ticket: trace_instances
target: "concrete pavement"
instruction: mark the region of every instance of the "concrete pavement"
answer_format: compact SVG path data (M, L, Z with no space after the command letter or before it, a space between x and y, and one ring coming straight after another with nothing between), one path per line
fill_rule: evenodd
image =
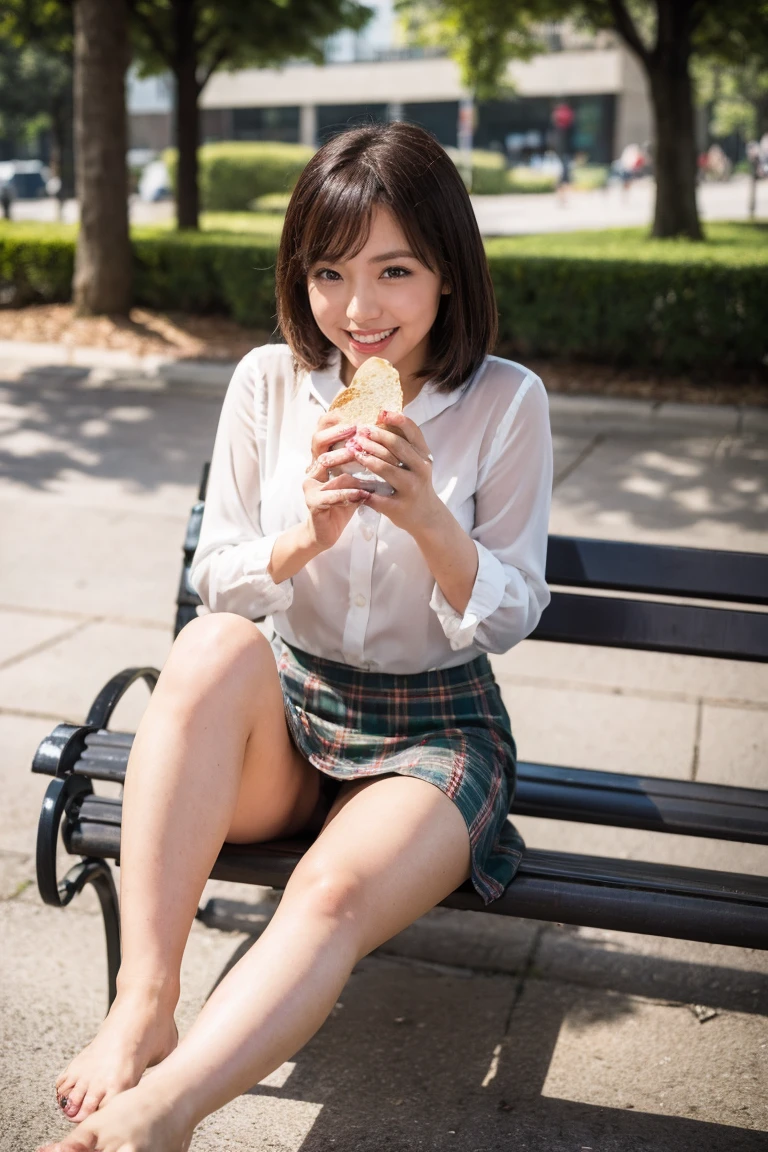
M472 201L481 231L485 235L502 235L538 232L554 232L593 228L647 226L653 218L655 183L650 177L635 182L626 190L615 184L604 190L569 191L564 204L554 193L473 196ZM702 220L748 220L748 178L737 176L726 183L705 183L696 190ZM165 223L174 219L175 208L172 200L148 204L132 196L130 204L130 221L136 225ZM53 200L17 201L13 208L14 219L54 222L59 219L58 201ZM758 185L756 219L765 219L768 214L768 185L763 181ZM78 203L72 199L64 205L63 221L72 223L78 220Z
M765 1146L768 1123L768 953L593 931L437 909L357 967L328 1022L291 1062L200 1126L193 1152L366 1152L455 1149L459 1152L753 1151ZM161 666L169 652L183 531L215 430L226 372L109 362L92 353L69 365L9 358L7 346L0 379L0 781L0 915L2 922L0 1152L23 1152L69 1129L56 1115L52 1080L65 1062L91 1038L105 1009L104 937L94 895L88 892L63 913L42 906L34 884L34 833L46 781L28 772L34 748L58 720L81 721L100 686L119 669L138 662ZM768 667L525 642L494 662L523 758L763 786L768 743ZM768 420L764 410L551 396L556 468L552 530L607 537L766 550ZM185 957L178 1023L183 1035L222 971L265 925L274 906L267 891L209 883L210 917L228 932L194 924ZM528 844L768 873L768 849L520 818ZM134 731L147 698L140 684L120 703L113 726Z

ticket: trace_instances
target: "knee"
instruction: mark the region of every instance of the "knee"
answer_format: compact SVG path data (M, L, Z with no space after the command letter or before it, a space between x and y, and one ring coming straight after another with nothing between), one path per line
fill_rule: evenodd
M207 691L217 684L233 681L238 684L252 683L253 678L264 674L269 667L274 671L275 661L271 645L254 622L233 613L221 612L193 618L178 634L162 672L162 678L166 681L184 685L185 690Z
M346 925L351 928L359 926L363 907L363 884L361 878L351 869L320 860L312 861L304 859L297 867L290 881L291 897L302 901L302 915L333 922L338 925Z

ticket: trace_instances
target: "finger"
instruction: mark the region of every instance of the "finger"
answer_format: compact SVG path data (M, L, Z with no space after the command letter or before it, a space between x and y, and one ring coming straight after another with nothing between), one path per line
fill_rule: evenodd
M337 421L333 425L326 428L321 431L317 431L313 437L313 446L317 443L318 453L327 449L330 445L348 437L354 434L356 428L356 424L346 424L340 425Z
M317 463L328 469L332 468L340 464L349 462L354 456L354 451L347 442L345 446L334 451L325 452L319 455L317 459Z
M325 489L317 491L313 494L308 506L312 512L341 505L344 506L364 502L370 496L369 492L359 489L346 488L333 490Z
M427 453L422 454L409 442L403 438L389 431L378 426L371 428L360 426L351 444L361 443L364 450L375 451L376 455L391 462L402 461L405 466L412 470L418 470L420 464L424 464ZM373 445L382 448L386 454L375 450Z
M391 412L383 408L377 418L377 426L388 426L392 433L396 434L405 439L415 447L422 450L423 456L427 455L429 450L420 427L412 420L401 412Z
M375 441L371 438L365 437L359 434L348 444L354 458L362 463L366 462L369 456L374 456L378 459L397 466L398 460L384 445Z
M411 471L407 467L401 467L397 464L393 464L365 451L356 453L356 459L373 473L385 480L398 491L403 485L404 478Z
M358 488L362 486L362 482L359 478L348 473L341 473L336 476L332 477L320 486L322 490L331 490L335 488Z

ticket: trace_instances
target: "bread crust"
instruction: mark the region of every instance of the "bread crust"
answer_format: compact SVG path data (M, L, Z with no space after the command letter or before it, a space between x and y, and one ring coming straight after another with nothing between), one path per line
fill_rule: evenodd
M375 424L380 411L384 409L398 412L402 411L404 398L399 374L390 362L381 357L370 357L356 371L349 385L341 391L329 406L329 411L342 410L345 419L353 423L368 424Z

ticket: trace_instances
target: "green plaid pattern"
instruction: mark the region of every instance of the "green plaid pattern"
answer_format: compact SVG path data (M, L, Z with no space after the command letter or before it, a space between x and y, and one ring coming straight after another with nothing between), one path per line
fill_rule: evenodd
M486 904L500 896L517 871L524 845L519 834L507 818L515 787L516 753L509 717L486 654L457 667L414 674L367 672L296 649L283 641L278 663L288 728L299 750L317 769L340 782L393 772L418 777L437 786L458 805L467 826L471 845L473 886Z

